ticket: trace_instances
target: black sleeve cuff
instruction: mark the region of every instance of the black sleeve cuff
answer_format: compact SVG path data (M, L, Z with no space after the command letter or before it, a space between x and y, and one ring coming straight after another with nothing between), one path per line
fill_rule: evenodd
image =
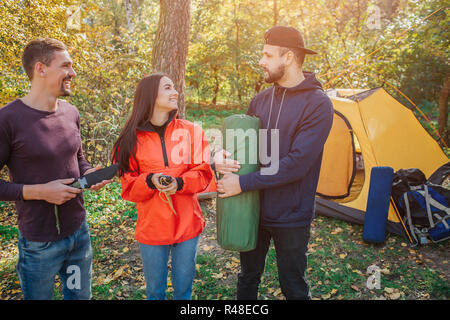
M210 166L212 169L214 173L217 180L219 180L219 178L218 174L216 170L216 167L214 162L213 161L210 165Z
M150 189L157 189L155 185L154 185L152 181L152 176L153 178L154 173L151 173L147 176L146 181L147 184Z
M176 179L177 183L177 191L180 191L183 187L184 183L181 177L177 177Z

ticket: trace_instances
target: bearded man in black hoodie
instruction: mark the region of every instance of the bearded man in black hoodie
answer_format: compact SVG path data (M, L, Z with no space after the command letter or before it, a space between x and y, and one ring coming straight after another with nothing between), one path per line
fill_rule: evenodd
M257 299L258 289L271 239L274 240L281 289L286 299L311 299L310 289L306 277L307 258L306 254L310 235L310 226L314 217L315 199L324 145L332 126L333 112L332 103L313 74L302 70L303 62L306 54L317 53L304 47L303 39L299 31L291 27L276 26L266 32L263 55L259 63L265 72L265 81L274 85L258 94L251 102L247 114L259 117L261 121L261 129L267 129L268 153L275 148L279 148L279 159L273 159L259 171L239 176L230 172L236 171L236 163L231 162L217 161L216 169L226 173L218 183L219 197L228 197L252 190L260 190L261 200L260 222L257 247L253 250L240 253L241 271L238 277L237 299ZM275 146L271 141L272 130L276 130L279 138ZM271 170L263 170L269 168L278 168L275 172Z

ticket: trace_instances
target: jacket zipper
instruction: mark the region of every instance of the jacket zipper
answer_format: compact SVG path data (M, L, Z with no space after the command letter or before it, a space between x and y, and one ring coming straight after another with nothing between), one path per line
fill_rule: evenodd
M165 129L163 135L160 135L160 137L162 148L164 160L165 167L168 167L169 165L166 149L164 137L165 133Z

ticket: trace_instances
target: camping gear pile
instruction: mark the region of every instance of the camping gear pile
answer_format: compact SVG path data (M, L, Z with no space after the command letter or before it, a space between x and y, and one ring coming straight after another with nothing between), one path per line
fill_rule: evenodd
M422 171L425 176L429 177L441 167L450 161L437 143L423 127L410 109L391 96L385 89L381 87L369 90L355 89L336 89L327 91L335 111L333 126L325 146L316 200L316 213L337 218L354 223L364 224L369 195L372 168L385 166L393 168L394 172L403 169L416 168ZM412 245L416 242L407 224L403 221L401 209L391 199L388 211L388 216L386 224L386 231L407 237ZM363 164L363 169L357 169L357 159L363 159ZM361 184L358 190L354 192L356 182ZM444 218L443 227L448 221Z
M450 238L450 190L441 186L442 181L440 179L450 174L450 162L437 170L427 181L424 173L420 170L415 168L398 170L394 175L392 190L392 196L404 220L409 229L410 234L414 239L414 245L425 244L430 240L433 242L440 242Z

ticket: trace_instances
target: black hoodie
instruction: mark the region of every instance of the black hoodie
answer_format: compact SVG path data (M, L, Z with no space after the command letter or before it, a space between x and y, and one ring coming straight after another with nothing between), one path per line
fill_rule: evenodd
M315 204L315 195L318 183L324 145L332 126L333 114L333 105L313 73L304 72L305 78L298 86L286 88L276 85L262 91L251 102L247 114L259 117L261 121L261 129L268 129L267 136L267 154L275 158L276 150L274 143L278 143L279 155L277 159L273 159L259 171L240 176L239 180L242 191L261 190L261 222L262 226L281 227L298 227L310 225L314 216ZM271 143L271 133L273 129L279 129L279 138Z

